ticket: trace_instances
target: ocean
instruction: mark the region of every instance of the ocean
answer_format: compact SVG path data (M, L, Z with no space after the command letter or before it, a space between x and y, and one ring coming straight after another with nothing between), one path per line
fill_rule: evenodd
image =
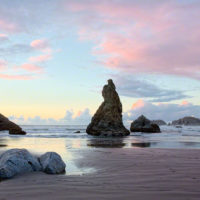
M80 157L80 151L85 150L96 151L97 149L104 148L168 148L172 149L176 148L183 149L200 149L200 126L183 126L180 128L173 126L161 126L162 133L147 134L141 133L132 133L128 136L123 138L115 138L96 137L90 136L86 134L86 126L80 125L68 125L64 126L58 125L25 125L21 126L27 133L27 135L9 135L7 131L2 131L0 135L0 149L1 151L13 148L25 148L35 154L41 154L48 151L54 151L60 154L65 162L67 163L67 167L68 169L67 174L71 175L78 174L80 175L86 173L93 171L95 169L87 168L80 168L76 166L74 161ZM80 131L80 133L75 133L76 131Z

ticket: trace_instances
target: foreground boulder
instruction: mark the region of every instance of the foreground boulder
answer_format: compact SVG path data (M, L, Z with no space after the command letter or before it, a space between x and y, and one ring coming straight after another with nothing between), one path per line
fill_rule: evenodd
M153 133L159 133L161 132L159 126L156 124L151 123L151 121L144 116L142 114L140 117L131 123L131 127L130 128L131 132L138 132Z
M200 119L193 117L187 116L189 117L180 118L182 119L172 121L172 125L179 125L194 126L200 126Z
M60 174L65 172L65 168L66 166L64 162L63 163L61 156L54 152L48 152L46 153L39 158L40 164L41 162L42 170L43 171L48 174Z
M26 134L26 132L22 130L23 129L16 124L12 122L7 118L1 114L0 115L0 131L8 130L9 132L9 134L24 135Z
M42 171L48 174L60 174L64 172L65 172L65 168L66 166L59 155L58 154L54 152L50 152L46 153L39 158L37 158L29 153L26 149L12 149L7 151L0 155L0 179L6 179L14 177L16 175L25 173L30 172L38 171Z
M38 160L38 159L33 156L25 149L12 149L3 153L0 157L0 178L3 179L10 178L18 174L20 174L28 172L39 171L41 170L41 166Z
M89 135L100 136L126 136L130 134L130 133L124 126L122 120L122 105L120 101L119 97L114 84L112 80L110 80L112 79L108 80L108 84L103 87L102 95L104 99L104 101L100 106L96 112L86 130L86 131Z

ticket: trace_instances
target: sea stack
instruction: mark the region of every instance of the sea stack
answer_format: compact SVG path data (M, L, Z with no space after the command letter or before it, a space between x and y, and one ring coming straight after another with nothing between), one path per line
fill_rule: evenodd
M167 123L163 120L152 120L151 123L153 124L157 124L159 126L167 125Z
M198 118L193 117L189 116L186 116L186 117L176 120L172 121L172 125L178 125L193 126L200 126L200 119Z
M0 115L0 131L8 130L9 132L9 134L20 135L25 135L26 133L27 132L23 131L21 127L16 124L12 122L7 118L1 114Z
M104 99L104 101L100 106L96 112L86 130L86 131L89 135L100 136L126 136L130 134L130 133L124 126L122 120L122 105L119 98L117 91L116 93L116 88L112 80L108 80L108 84L103 87L102 95Z
M136 119L136 120L131 123L131 127L130 128L131 132L138 132L153 133L159 133L161 132L160 129L158 125L153 123L143 115L141 115L141 116Z

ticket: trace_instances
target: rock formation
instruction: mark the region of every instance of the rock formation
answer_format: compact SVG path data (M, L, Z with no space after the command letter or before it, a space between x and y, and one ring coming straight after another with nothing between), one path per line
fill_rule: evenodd
M142 114L140 117L131 123L131 127L130 128L131 132L138 132L153 133L159 133L161 132L159 126L156 124L151 123L151 121L144 116Z
M48 152L46 153L39 158L40 164L41 162L42 170L43 171L48 174L60 174L65 172L65 168L66 166L64 162L63 163L61 156L54 152Z
M165 121L161 120L152 120L151 123L153 124L157 124L158 126L167 125L167 123Z
M38 160L33 156L25 149L12 149L3 153L0 157L0 178L3 179L10 178L18 174L27 173L25 172L39 171L41 170L41 166Z
M102 95L104 99L104 101L100 106L96 112L86 130L86 131L89 135L100 136L126 136L130 134L130 133L124 126L122 120L122 105L120 101L119 97L114 84L112 80L110 80L112 79L108 80L108 84L103 87Z
M0 154L0 180L2 179L6 179L14 177L15 175L36 171L42 171L48 174L60 174L64 172L65 172L65 168L66 166L62 159L57 153L53 152L48 152L41 156L41 157L37 158L29 153L26 149L10 149L2 154L1 156Z
M82 133L80 131L76 131L73 133Z
M172 121L172 125L185 125L188 126L186 125L191 126L200 126L200 119L193 117L189 116L185 116L187 117L181 118L182 119Z
M23 131L21 127L20 127L16 124L12 122L7 118L1 114L0 115L0 131L8 130L9 132L9 134L14 134L25 135L26 133L27 132Z

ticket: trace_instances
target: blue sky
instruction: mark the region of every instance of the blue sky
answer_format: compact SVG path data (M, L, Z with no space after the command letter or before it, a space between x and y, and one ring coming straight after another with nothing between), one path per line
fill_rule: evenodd
M200 23L198 19L200 14L200 1L167 1L145 0L140 1L120 0L113 1L79 0L75 1L67 0L58 0L42 2L38 0L22 1L16 0L10 1L2 0L0 6L0 76L1 92L0 101L1 113L20 123L61 123L87 123L102 101L101 90L107 79L112 78L116 85L123 105L124 115L128 121L145 112L148 116L147 107L149 108L149 117L154 118L158 117L168 120L172 120L183 115L189 115L200 116L195 110L199 110L200 68L200 41L199 37ZM168 112L176 112L180 115L169 115L172 117L166 117ZM164 110L159 107L162 105L166 105ZM53 121L48 121L50 117ZM160 109L162 113L158 114Z

